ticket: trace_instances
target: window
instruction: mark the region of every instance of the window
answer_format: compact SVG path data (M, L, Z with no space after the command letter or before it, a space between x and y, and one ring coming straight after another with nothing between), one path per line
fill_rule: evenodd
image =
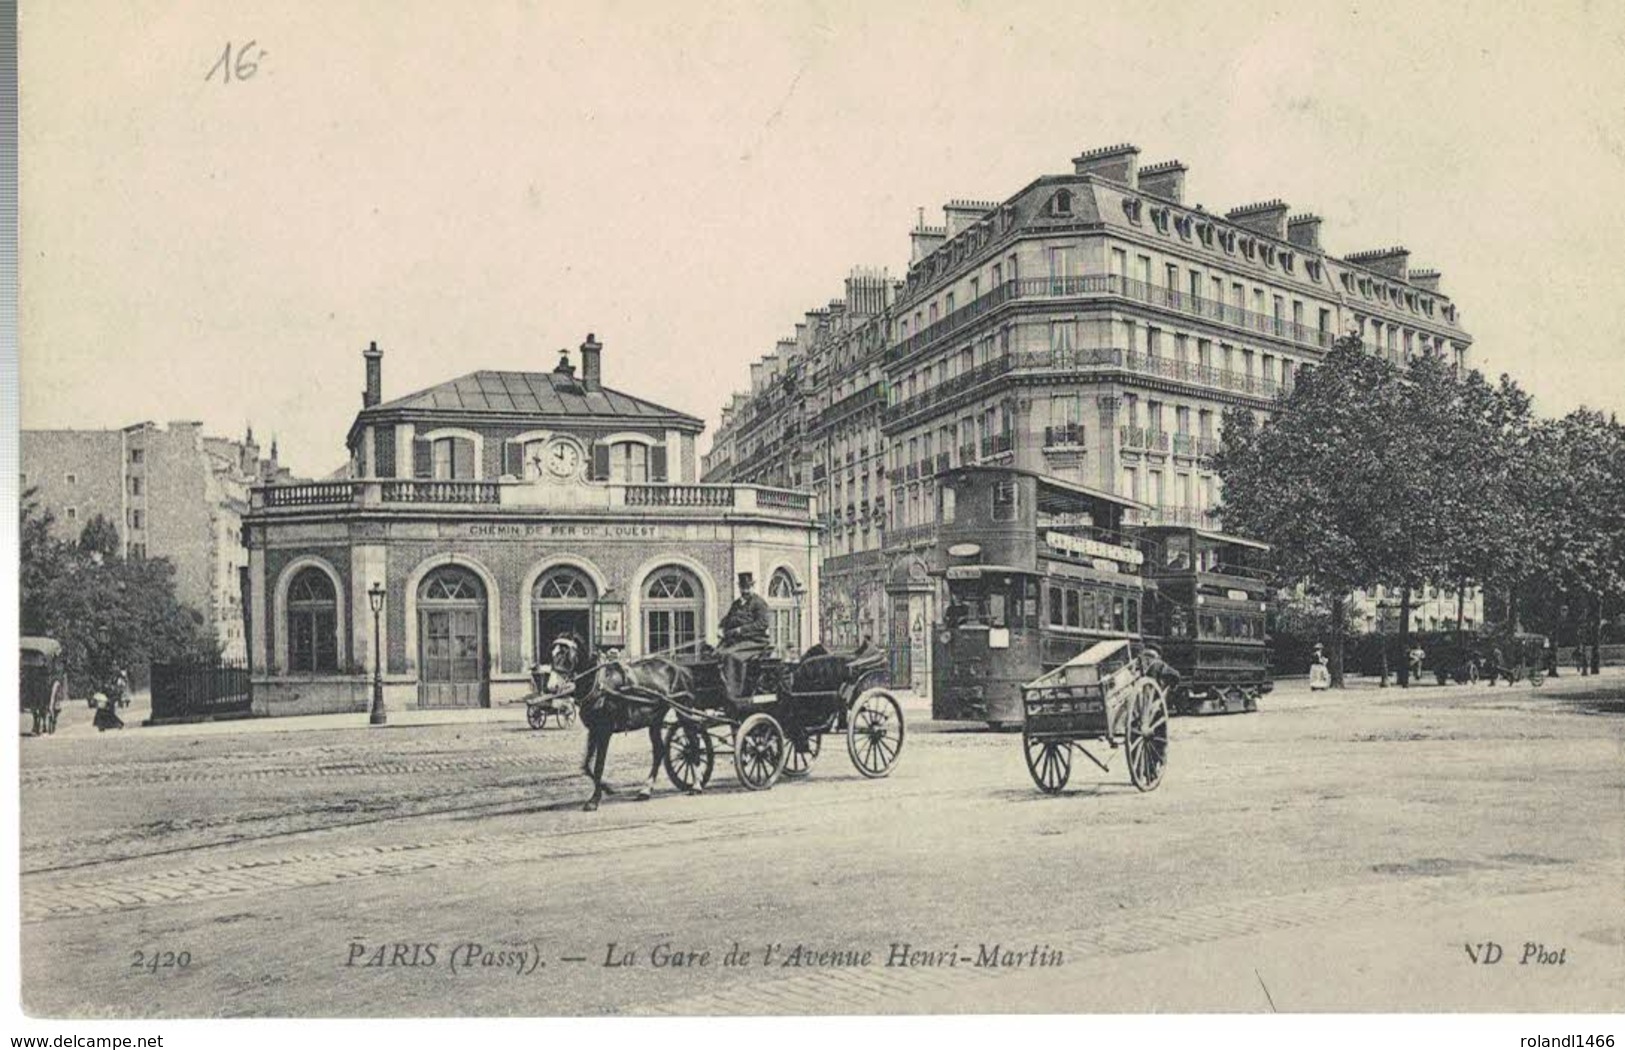
M793 579L785 569L777 569L769 582L767 601L773 615L772 638L776 654L782 658L793 658L799 651L801 634L800 623L800 599Z
M128 480L129 493L133 496L141 496L143 492L143 479L139 476L131 476Z
M476 477L476 469L473 440L461 437L443 437L430 442L431 459L429 476L435 480L469 480Z
M65 517L67 521L77 521L78 516L77 507L71 506L65 508Z
M65 482L70 485L74 485L77 484L77 475L74 473L67 473L65 476Z
M288 645L289 671L296 673L337 672L336 594L332 580L320 568L308 567L298 572L289 586L286 613Z
M634 442L621 442L611 447L610 470L610 480L628 483L645 483L649 481L649 446Z
M144 450L140 448L131 448L129 451L129 462L132 464L142 464L144 457Z
M644 655L665 654L692 648L700 635L701 599L702 589L691 573L676 566L668 566L654 571L645 589L644 616Z
M1013 522L1017 520L1018 506L1018 498L1017 483L1014 480L999 482L994 486L992 494L992 520L996 522Z
M134 529L140 529L144 528L144 512L140 509L131 509L129 525Z
M1052 321L1050 327L1050 349L1055 352L1064 352L1071 351L1076 345L1076 322L1072 320Z

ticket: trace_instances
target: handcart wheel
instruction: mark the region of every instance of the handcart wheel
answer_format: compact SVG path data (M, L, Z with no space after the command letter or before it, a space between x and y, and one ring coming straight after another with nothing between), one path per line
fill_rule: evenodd
M1156 683L1148 680L1140 682L1131 701L1126 736L1126 747L1130 776L1134 785L1143 792L1154 790L1160 783L1166 766L1168 745L1168 714L1164 690Z
M1045 793L1057 794L1064 788L1070 776L1071 760L1071 746L1069 742L1050 740L1034 740L1024 733L1023 744L1028 769L1036 785Z
M561 728L566 728L574 725L577 720L577 709L575 704L572 702L566 704L560 713L559 717L559 721Z
M738 779L747 789L755 791L771 788L785 767L789 743L779 723L770 715L758 712L747 717L736 732L734 744L734 758Z
M860 774L868 778L878 778L887 776L899 758L904 743L905 727L900 705L890 692L881 688L872 688L861 694L851 708L847 721L847 744L850 758Z
M715 751L710 735L692 722L678 721L671 724L666 731L662 750L664 766L671 784L679 790L691 793L699 792L709 783L714 767Z
M527 722L530 728L537 730L544 728L548 714L544 707L532 704L527 706Z
M793 740L787 750L787 759L783 774L787 778L798 779L810 775L811 766L821 752L822 732L810 732L806 735L804 752L796 750Z

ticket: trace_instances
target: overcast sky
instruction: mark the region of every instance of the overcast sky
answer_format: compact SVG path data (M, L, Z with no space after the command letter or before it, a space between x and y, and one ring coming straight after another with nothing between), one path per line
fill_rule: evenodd
M1274 196L1323 216L1322 242L1335 254L1404 243L1415 267L1440 269L1486 372L1512 371L1550 415L1584 404L1625 412L1625 71L1625 17L1619 4L1260 4L1249 8L1158 2L750 5L477 3L59 3L25 2L22 17L22 426L107 428L139 420L202 419L211 433L279 435L284 464L311 475L337 467L364 382L360 352L372 338L384 348L384 396L395 397L475 369L548 369L591 330L603 341L606 383L715 421L724 397L807 309L836 298L855 264L904 272L917 207L936 223L948 198L1004 199L1040 174L1068 172L1081 149L1134 141L1144 164L1174 157L1188 164L1187 199L1215 211ZM205 79L227 45L252 42L258 70L247 80Z

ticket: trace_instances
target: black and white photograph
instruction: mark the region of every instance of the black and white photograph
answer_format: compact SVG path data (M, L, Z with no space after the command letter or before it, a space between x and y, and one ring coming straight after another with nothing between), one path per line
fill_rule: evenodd
M7 1033L143 1047L188 1019L233 1042L281 1019L370 1019L410 1041L412 1019L908 1017L1070 1015L1049 1031L1204 1040L1201 1016L1269 1046L1271 1014L1303 1015L1318 1040L1379 1017L1523 1015L1466 1045L1601 1048L1625 1031L1625 443L1625 11L1606 3L862 3L25 1L17 13L17 356L12 503L19 729L6 854L16 908ZM316 1027L309 1045L353 1045L357 1030Z

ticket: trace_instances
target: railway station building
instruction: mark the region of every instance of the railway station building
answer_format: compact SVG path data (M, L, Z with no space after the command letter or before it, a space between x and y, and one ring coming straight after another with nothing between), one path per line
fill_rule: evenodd
M363 405L348 433L349 478L256 487L243 525L248 554L248 636L255 713L265 715L366 711L378 652L387 703L396 708L487 706L524 695L530 671L557 635L573 630L595 645L645 655L714 642L740 573L751 573L773 611L776 649L795 654L818 638L818 534L812 497L766 485L699 484L695 441L704 426L699 419L602 385L603 347L590 335L580 348L580 374L565 355L547 372L477 371L393 400L382 398L382 351L368 347Z

